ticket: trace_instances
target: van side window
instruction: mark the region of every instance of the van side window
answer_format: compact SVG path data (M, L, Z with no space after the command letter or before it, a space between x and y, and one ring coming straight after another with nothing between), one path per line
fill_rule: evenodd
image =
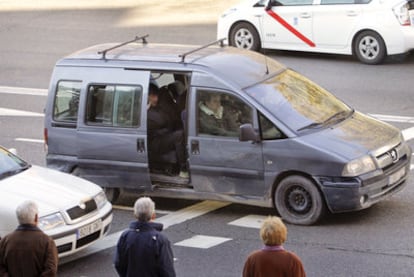
M81 83L81 81L58 81L54 102L53 117L55 121L67 122L71 122L76 123L78 114L79 102Z
M241 124L248 123L252 123L252 109L242 101L234 96L226 93L202 90L197 90L197 112L198 116L197 123L197 129L199 134L205 134L218 136L239 137L239 128Z
M115 126L120 127L139 127L140 123L141 102L142 96L142 86L110 85L91 85L88 89L86 119L86 123L90 125Z
M273 140L286 138L286 137L270 120L260 113L259 112L260 131L262 140Z

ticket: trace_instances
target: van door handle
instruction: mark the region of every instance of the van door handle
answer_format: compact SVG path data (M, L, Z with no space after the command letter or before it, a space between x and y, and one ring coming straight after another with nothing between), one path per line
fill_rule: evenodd
M199 145L199 141L195 140L192 140L191 143L191 154L194 155L199 155L200 153Z
M145 151L145 143L144 139L137 139L137 152L140 153L144 153Z

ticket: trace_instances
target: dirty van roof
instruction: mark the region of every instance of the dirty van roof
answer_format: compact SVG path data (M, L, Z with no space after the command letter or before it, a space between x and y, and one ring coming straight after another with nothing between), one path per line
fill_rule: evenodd
M221 76L225 78L229 78L235 81L239 86L243 88L268 78L271 75L282 71L287 68L273 59L255 52L228 46L212 46L200 48L200 46L190 45L139 43L132 43L113 49L102 55L102 51L115 47L120 44L114 43L108 43L92 46L74 53L66 57L57 64L75 60L87 60L96 62L103 61L153 62L183 64L192 64L207 67ZM181 55L186 54L184 58Z

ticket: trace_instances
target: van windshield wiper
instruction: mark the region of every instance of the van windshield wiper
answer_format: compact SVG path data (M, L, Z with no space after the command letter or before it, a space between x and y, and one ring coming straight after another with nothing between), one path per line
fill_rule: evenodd
M354 111L353 110L349 111L343 110L345 111L341 111L334 114L322 122L315 122L300 128L296 131L301 131L306 129L310 129L322 127L327 125L335 120L335 122L346 119L348 117L348 113L349 115L353 114Z

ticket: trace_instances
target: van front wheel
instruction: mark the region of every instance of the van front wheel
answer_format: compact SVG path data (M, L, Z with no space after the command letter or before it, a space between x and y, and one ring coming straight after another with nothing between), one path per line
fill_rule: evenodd
M317 222L324 214L326 210L325 204L318 189L312 181L302 176L289 176L281 181L275 190L274 201L275 206L280 215L286 222L301 225L311 225Z

